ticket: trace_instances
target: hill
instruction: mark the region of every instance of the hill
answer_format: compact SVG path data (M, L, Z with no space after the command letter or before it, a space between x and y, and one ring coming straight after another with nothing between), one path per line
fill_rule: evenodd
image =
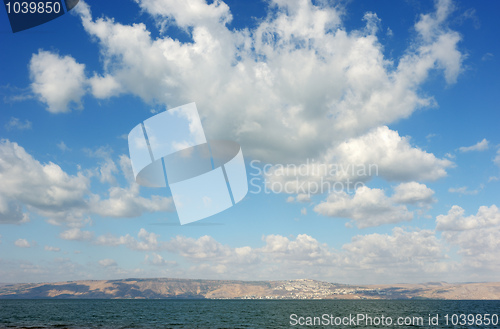
M453 284L442 282L435 282L419 284L373 285L357 286L331 283L313 280L259 281L213 280L202 280L159 278L146 279L98 280L46 283L14 284L0 286L0 299L33 298L130 299L196 298L207 299L415 299L419 298L431 299L478 300L483 299L500 300L500 283L467 283Z

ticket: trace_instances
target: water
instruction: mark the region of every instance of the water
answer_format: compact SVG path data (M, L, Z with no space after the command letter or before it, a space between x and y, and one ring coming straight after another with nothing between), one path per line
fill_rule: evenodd
M82 329L87 328L277 328L467 328L499 328L500 301L440 301L418 300L407 301L339 300L199 300L47 300L0 300L0 328L60 328ZM307 326L306 320L313 321L324 320L323 325ZM409 321L418 321L399 326L396 324L399 318ZM358 321L358 316L365 316L365 320L354 324L349 317ZM335 325L335 321L344 321L344 325ZM484 324L488 317L490 321L489 325ZM446 313L448 317L448 325L446 325ZM431 323L437 319L439 324ZM420 318L424 323L417 323ZM370 316L372 323L367 322ZM479 319L484 321L480 326Z

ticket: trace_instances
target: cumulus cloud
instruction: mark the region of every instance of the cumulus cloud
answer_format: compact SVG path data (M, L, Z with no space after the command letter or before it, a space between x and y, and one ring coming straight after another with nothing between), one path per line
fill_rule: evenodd
M386 196L383 190L379 189L372 189L364 186L357 189L354 195L349 195L343 191L330 193L327 199L323 202L314 207L314 211L324 216L346 218L352 219L356 224L358 228L363 228L404 221L411 221L414 214L410 212L405 205L396 205L390 198Z
M91 212L106 217L137 217L148 212L168 212L174 210L173 203L171 198L154 195L149 199L143 197L139 195L139 186L135 184L127 188L113 187L109 188L109 197L106 199L93 201L91 205Z
M381 177L390 181L407 181L435 180L447 176L446 169L455 165L449 159L440 159L432 154L411 145L409 138L399 136L398 132L391 130L386 126L376 128L362 136L346 140L330 150L321 158L315 161L311 160L299 165L288 165L277 164L264 170L259 169L251 174L259 176L263 179L268 190L280 193L298 193L306 196L312 194L337 191L353 192L356 188L375 177Z
M231 254L231 249L229 246L225 246L218 242L212 237L206 235L197 239L180 236L177 236L170 241L165 247L169 250L178 253L182 256L192 260L197 260L201 259L206 260L214 260L228 258Z
M89 82L93 96L99 99L103 99L119 95L121 89L120 85L113 76L107 75L102 77L95 75L87 81Z
M487 274L488 270L496 271L500 270L500 264L498 261L498 255L500 252L500 241L497 236L500 236L500 210L494 205L489 207L485 206L480 207L475 215L465 216L465 210L459 206L455 205L444 215L439 215L436 219L436 227L441 233L444 239L449 243L458 247L458 254L462 256L464 268L472 269L473 274L478 269L482 269Z
M402 181L421 180L434 180L446 176L446 169L452 166L452 162L446 159L440 159L431 154L411 145L408 137L403 137L399 136L398 132L390 130L387 126L379 127L358 138L348 140L333 150L331 157L333 159L338 158L341 162L358 165L368 168L370 164L375 164L378 170L376 174L388 180L398 180Z
M396 274L405 278L405 281L421 282L423 277L432 278L441 278L449 271L455 268L458 264L447 261L446 247L435 235L432 230L421 230L407 231L402 228L398 227L393 229L392 234L372 234L354 237L350 243L345 244L342 248L346 254L343 262L344 266L352 269L352 275L365 279L368 274L370 278Z
M32 82L31 86L33 91L39 98L43 102L48 106L47 110L52 113L61 113L71 111L71 103L77 108L81 108L81 99L85 93L86 78L85 73L85 65L76 62L74 58L70 56L61 56L55 53L49 51L39 50L37 54L33 54L29 65L31 78Z
M466 230L491 227L500 225L500 211L494 204L490 207L482 206L479 209L477 214L466 217L464 216L465 210L459 206L455 205L449 210L448 215L439 215L436 219L437 229L443 231L462 231Z
M327 245L319 242L314 238L306 234L300 234L292 239L279 235L269 235L262 237L265 244L259 251L268 259L274 262L282 263L293 262L304 263L304 265L325 264L329 259L332 260L333 252Z
M394 194L392 198L395 202L403 204L417 204L421 205L434 203L436 201L433 197L435 192L424 184L419 183L415 182L410 182L406 183L402 183L394 188Z
M287 273L287 279L291 276L296 278L307 277L317 277L319 273L323 274L336 267L335 256L326 244L322 244L312 237L306 234L301 234L295 237L284 237L280 235L271 235L263 236L264 246L257 248L246 246L232 247L220 243L210 236L203 236L197 239L178 236L168 242L166 246L169 251L184 257L195 265L189 270L208 276L221 277L262 278L278 278L277 273ZM320 267L312 267L316 265Z
M0 187L0 223L22 223L29 220L29 215L24 209L35 212L48 219L49 223L56 225L65 224L74 227L81 227L90 221L90 215L96 215L107 217L137 217L147 212L172 211L174 207L171 198L153 195L149 198L141 197L139 186L134 182L129 180L129 187L111 186L108 190L108 195L102 196L95 194L90 191L92 170L86 172L80 171L75 175L69 175L58 165L51 162L43 164L32 157L22 146L8 140L0 140L0 179L2 183ZM97 171L100 181L104 183L116 183L114 175L119 171L116 164L110 157L106 156ZM130 179L130 160L124 155L119 158L120 168L127 179Z
M358 228L364 228L386 224L412 220L414 215L413 212L408 210L407 205L413 205L424 209L429 207L435 200L433 196L435 192L424 184L413 182L407 183L402 183L394 187L394 192L392 196L388 197L382 189L370 188L366 186L359 187L352 196L344 191L336 192L332 192L328 195L327 199L314 207L314 211L324 216L352 219Z
M54 221L71 222L75 217L71 214L71 210L80 211L85 207L85 196L88 192L89 184L89 179L81 173L70 175L65 172L56 164L51 162L43 164L36 160L22 147L16 143L3 139L0 143L0 179L2 183L0 187L0 199L8 200L17 207L17 218L19 218L22 204L30 210L34 210L40 214Z
M142 9L151 14L158 17L165 17L174 20L177 25L184 28L195 25L205 25L209 24L218 25L223 25L230 22L232 18L229 8L225 3L219 0L215 1L208 5L205 0L188 0L184 1L178 0L162 0L158 1L150 0L144 0L142 1L136 0Z
M152 234L141 228L143 238L136 238L128 236L113 238L109 235L106 239L114 242L109 245L122 245L134 251L154 251L144 256L146 264L157 266L175 266L182 273L183 267L191 277L217 278L264 279L316 278L323 279L328 277L339 282L395 282L420 282L424 280L441 280L451 272L460 268L459 264L449 258L447 254L448 247L432 230L406 229L397 226L390 233L382 234L377 233L356 236L337 250L307 234L300 234L296 236L283 236L278 234L264 235L262 239L263 244L259 247L226 245L207 235L196 238L177 236L167 241L161 241L158 234L148 248L137 248L137 243ZM178 263L169 259L168 254L182 257L187 263L182 262Z
M27 248L31 247L30 243L25 239L20 239L22 238L18 239L14 242L15 246L22 248Z
M91 83L96 97L109 97L119 92L137 95L147 102L159 102L171 107L196 100L202 116L211 119L204 121L206 134L214 138L227 138L239 141L247 154L268 162L293 160L299 162L308 157L317 157L340 144L347 138L358 138L374 128L409 116L418 108L434 105L434 99L420 96L418 90L432 69L443 70L447 83L453 83L461 71L463 56L457 48L460 36L445 25L452 6L448 1L436 2L436 12L421 16L415 27L417 35L403 56L394 62L384 57L383 48L376 35L379 20L374 12L364 15L366 26L360 30L347 32L343 27L340 11L323 3L314 4L310 1L272 1L268 3L273 14L259 22L255 28L239 30L229 29L226 24L232 19L229 7L220 0L209 4L201 0L178 1L174 0L137 0L138 5L163 28L174 25L184 30L193 41L182 43L164 34L153 40L145 24L124 25L106 17L94 19L87 4L81 2L77 9L86 32L98 41L105 66L103 74L94 76ZM428 176L442 176L442 164Z
M488 140L484 139L483 140L479 142L474 145L466 147L460 147L459 150L461 152L480 151L488 150L489 144Z

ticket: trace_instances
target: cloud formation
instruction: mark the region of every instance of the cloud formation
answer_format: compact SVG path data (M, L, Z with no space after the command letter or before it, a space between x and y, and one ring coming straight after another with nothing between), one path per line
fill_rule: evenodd
M402 183L394 188L394 194L390 197L386 196L384 191L380 189L363 186L357 189L354 194L350 195L343 191L330 193L325 201L320 203L314 207L314 211L324 216L350 219L355 223L358 228L363 228L407 221L411 221L414 215L412 211L408 210L407 205L414 205L422 208L426 208L435 201L433 198L434 191L423 184L415 182Z
M459 150L461 152L480 151L483 151L488 149L489 148L489 144L488 140L484 139L483 140L479 142L474 145L466 147L460 147Z
M32 83L31 86L32 90L38 97L41 101L47 105L47 110L52 113L62 113L71 111L71 105L78 109L82 109L81 99L85 93L86 78L85 73L85 65L76 62L74 58L70 56L61 56L55 53L49 51L39 50L38 54L33 54L29 66Z
M403 205L395 205L385 194L383 190L379 189L372 189L364 186L357 189L354 195L350 196L344 192L330 193L327 199L323 202L314 207L314 211L324 216L345 218L352 219L356 224L358 228L363 228L404 221L409 221L413 218L413 214Z
M68 174L58 165L51 162L43 164L38 161L17 143L6 140L0 140L0 179L2 183L0 187L0 224L10 224L23 223L29 221L29 212L32 211L46 218L49 223L56 225L64 224L73 227L81 227L90 222L90 216L97 215L104 217L138 217L144 213L162 211L173 211L173 204L171 198L154 195L149 198L145 198L139 195L139 186L131 180L127 187L113 186L109 187L107 195L101 196L90 191L92 171L80 171L73 175ZM115 163L108 157L97 172L101 183L111 183L115 181L113 175L119 173ZM121 156L119 161L121 172L128 178L131 172L130 161L127 156ZM69 238L73 239L71 234L67 233Z
M498 255L500 252L500 241L497 236L500 236L500 211L496 205L489 206L481 206L475 215L465 216L465 210L459 206L455 205L444 215L439 215L436 219L436 229L442 232L442 236L447 242L459 248L458 253L462 258L462 264L474 277L478 277L477 269L481 269L485 277L492 280L494 279L490 272L498 272L500 265L498 261Z
M147 265L167 268L176 267L176 273L195 278L267 279L314 278L323 279L327 277L337 282L362 282L369 277L370 283L390 282L396 280L408 282L419 282L424 278L431 279L441 279L460 265L448 258L446 243L438 238L433 230L412 230L397 227L387 234L372 234L355 236L339 250L337 250L307 234L286 237L278 234L263 235L261 247L239 246L231 246L222 243L208 235L192 238L179 235L167 241L162 241L159 236L141 229L136 238L129 235L118 237L110 236L98 237L92 242L112 246L123 246L135 252L153 252L144 256ZM184 261L180 263L170 260L174 257L180 256Z
M96 98L107 98L123 93L129 93L140 97L147 102L160 102L171 108L195 100L205 120L205 130L211 138L227 138L239 141L247 154L267 162L288 161L302 161L306 158L321 156L334 149L347 138L359 138L373 129L410 116L416 109L434 105L434 99L418 95L418 87L427 80L430 70L443 70L447 83L454 83L462 68L463 56L457 48L460 38L459 34L449 29L446 22L452 7L449 1L437 1L435 12L421 16L415 25L417 35L403 56L395 61L385 58L377 35L380 19L373 13L367 13L363 19L367 24L363 29L348 32L343 29L340 9L306 0L289 2L269 1L269 9L273 14L264 19L253 29L234 30L227 27L232 18L230 9L222 0L208 4L202 0L179 1L175 0L137 0L138 5L148 14L152 16L164 32L173 24L184 31L193 41L182 43L164 34L154 40L144 23L125 25L108 18L93 18L89 6L81 1L76 9L88 34L97 39L104 64L103 71L90 78L91 92ZM438 169L428 175L432 177L443 176Z

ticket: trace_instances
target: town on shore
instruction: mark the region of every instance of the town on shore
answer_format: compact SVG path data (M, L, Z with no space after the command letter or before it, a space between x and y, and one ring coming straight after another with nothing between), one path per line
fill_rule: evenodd
M419 284L369 285L348 285L307 279L272 281L203 280L164 278L155 278L145 279L134 278L118 280L93 280L44 283L0 284L0 299L38 298L125 299L163 299L167 298L202 299L439 299L462 300L500 300L500 282L486 283L459 283L431 282Z

